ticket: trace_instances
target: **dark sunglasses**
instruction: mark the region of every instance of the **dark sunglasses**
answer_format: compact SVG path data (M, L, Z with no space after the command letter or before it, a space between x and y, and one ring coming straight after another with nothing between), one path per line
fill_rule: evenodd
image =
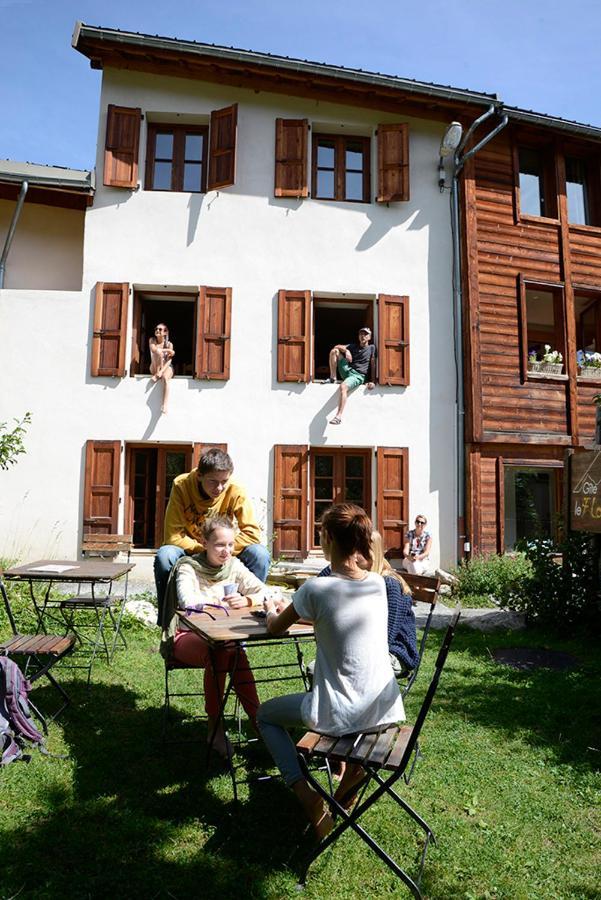
M416 524L418 524L425 525L427 521L419 519L417 521L416 519Z

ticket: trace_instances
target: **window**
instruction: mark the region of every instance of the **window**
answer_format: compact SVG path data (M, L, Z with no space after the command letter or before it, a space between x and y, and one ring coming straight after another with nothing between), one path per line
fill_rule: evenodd
M163 539L163 527L164 517L173 481L177 475L190 471L192 467L192 446L177 446L169 447L148 445L144 446L126 445L126 463L128 475L126 482L126 493L125 532L133 534L133 547L152 548L159 547Z
M197 293L157 293L141 291L135 291L134 298L132 359L130 369L131 374L149 374L151 361L150 356L149 339L154 336L155 326L160 323L165 323L169 330L169 339L174 344L175 354L172 363L174 375L192 377L194 373L195 345L194 337Z
M566 157L566 190L568 214L568 221L573 224L580 224L587 225L591 224L590 215L586 164L583 160L572 157Z
M504 471L504 550L512 550L518 541L524 539L554 537L556 529L556 516L559 511L559 489L558 482L560 470L549 467L544 468L506 465Z
M145 184L145 190L198 192L219 189L233 185L235 180L237 129L237 103L229 107L211 112L210 125L164 123L152 122L148 125ZM142 109L108 106L103 183L109 186L133 189L137 188L139 139Z
M360 327L367 325L371 328L378 351L377 363L379 383L389 385L409 385L409 298L405 296L379 295L376 302L370 298L347 295L340 297L312 295L311 291L292 291L280 290L278 294L278 335L277 380L281 382L305 382L327 378L329 373L329 352L335 344L355 341ZM377 308L377 337L374 324L375 308Z
M521 215L553 218L557 218L557 199L553 157L541 148L521 147L517 149L518 164L519 210Z
M370 139L366 137L355 137L314 134L313 139L313 178L312 193L314 198L344 201L369 202L370 198Z
M206 182L208 127L185 125L168 125L150 124L148 130L145 190L205 192Z
M121 461L124 445L119 441L102 441L88 440L86 444L86 459L83 498L83 533L104 534L133 533L135 547L154 548L160 546L163 538L163 519L174 479L178 475L192 470L197 464L203 449L214 446L227 451L227 444L186 443L170 445L146 443L125 444L124 504L120 506ZM120 525L119 509L124 508L124 525Z
M576 293L574 298L575 308L577 343L577 348L584 351L601 353L601 295Z
M276 445L274 449L274 486L273 525L275 537L274 556L302 559L311 548L319 547L319 522L325 510L333 503L345 501L359 504L371 515L372 491L376 494L377 527L382 535L387 555L400 559L408 517L408 449L395 447L377 447L376 452L376 481L372 480L373 448L312 448L302 445Z
M539 285L527 282L520 277L520 324L523 380L527 373L537 369L532 364L532 359L541 362L547 346L553 351L557 351L561 354L564 374L566 352L563 289L559 286Z
M369 511L371 510L371 450L338 450L312 449L310 457L311 481L311 531L313 548L320 547L320 523L322 515L332 504L346 502L353 503Z
M320 298L314 295L313 309L313 377L318 380L329 378L329 351L337 344L345 344L357 341L357 333L361 327L368 326L373 331L373 301L350 301Z
M150 362L148 342L158 321L167 324L176 354L173 362L175 374L202 379L229 380L232 294L231 288L207 287L202 286L196 290L171 291L150 287L134 291L130 375L148 374ZM96 287L91 363L91 375L95 377L103 376L122 377L126 374L125 357L125 346L128 323L129 284L99 282Z

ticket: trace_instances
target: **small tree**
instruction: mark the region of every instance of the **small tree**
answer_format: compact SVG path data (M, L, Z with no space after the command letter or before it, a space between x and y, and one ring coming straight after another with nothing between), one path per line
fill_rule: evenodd
M23 437L27 429L31 422L31 413L27 412L22 420L14 419L15 425L12 431L8 431L8 423L4 422L0 422L0 468L5 470L16 462L18 456L26 452L23 441Z

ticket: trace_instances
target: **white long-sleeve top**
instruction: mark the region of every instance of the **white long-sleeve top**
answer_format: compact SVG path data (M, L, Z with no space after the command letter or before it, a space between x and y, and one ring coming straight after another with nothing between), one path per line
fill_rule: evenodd
M238 593L243 596L251 597L254 605L261 605L266 595L267 588L238 558L234 557L228 576L216 581L200 573L186 560L181 561L175 574L178 605L181 608L198 604L223 601L224 596L224 585L234 583L238 585Z

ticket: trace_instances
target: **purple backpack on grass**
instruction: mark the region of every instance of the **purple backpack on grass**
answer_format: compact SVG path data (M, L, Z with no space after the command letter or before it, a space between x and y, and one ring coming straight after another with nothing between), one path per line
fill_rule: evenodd
M0 765L4 766L20 758L28 760L30 756L24 755L23 750L30 744L36 745L45 752L43 735L34 724L27 699L31 686L15 662L7 657L0 655Z

